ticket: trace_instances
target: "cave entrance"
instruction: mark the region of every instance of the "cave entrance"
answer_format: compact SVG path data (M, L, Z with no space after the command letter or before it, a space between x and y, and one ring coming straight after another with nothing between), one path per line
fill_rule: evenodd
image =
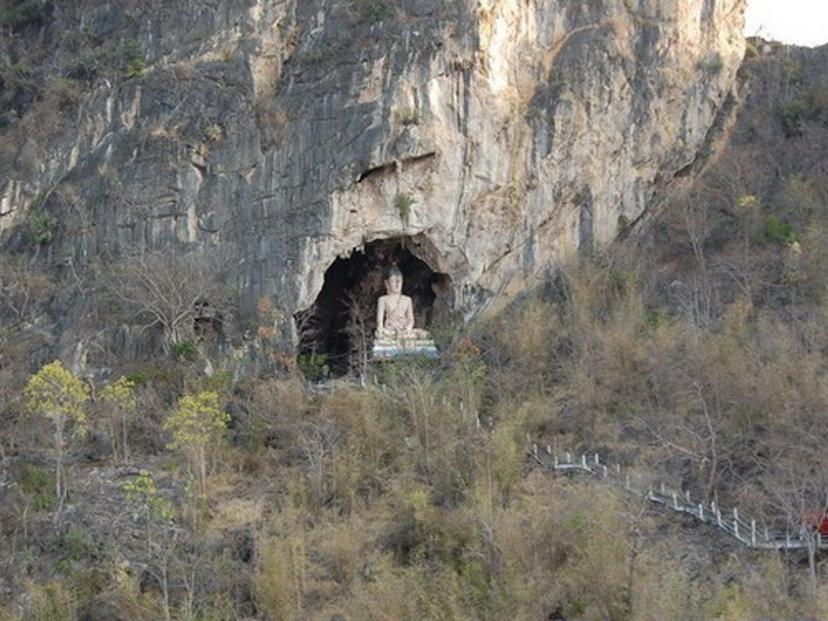
M420 242L410 237L371 241L361 250L346 258L337 258L325 273L323 288L311 308L297 313L294 317L299 335L298 358L299 366L309 379L322 380L364 370L364 365L370 354L376 323L376 305L378 297L385 293L383 271L396 264L404 274L403 293L413 299L416 327L430 329L436 304L448 306L452 283L447 275L433 271L428 264L411 251L420 248Z

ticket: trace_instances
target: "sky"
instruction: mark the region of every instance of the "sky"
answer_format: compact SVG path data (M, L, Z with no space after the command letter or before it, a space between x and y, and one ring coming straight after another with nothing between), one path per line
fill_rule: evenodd
M815 46L828 43L828 0L748 0L746 33L750 36L758 34L766 38L786 43L810 46Z

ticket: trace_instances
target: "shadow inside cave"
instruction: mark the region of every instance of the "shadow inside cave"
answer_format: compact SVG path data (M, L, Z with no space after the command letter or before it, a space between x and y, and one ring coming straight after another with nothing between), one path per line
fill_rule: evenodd
M416 256L416 241L409 237L372 241L362 249L354 251L350 256L337 258L326 271L323 286L311 308L298 312L294 317L299 334L298 357L299 366L308 378L315 381L341 376L357 370L369 358L376 325L376 300L385 293L383 271L394 264L400 268L404 275L403 293L413 299L416 326L428 329L432 322L436 300L447 300L450 295L451 283L449 276L435 271L424 261Z

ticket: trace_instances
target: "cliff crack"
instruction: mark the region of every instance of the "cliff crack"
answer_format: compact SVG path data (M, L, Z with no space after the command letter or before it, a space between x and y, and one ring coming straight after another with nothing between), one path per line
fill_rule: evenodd
M368 179L378 177L390 172L399 170L408 165L418 164L437 156L437 151L432 151L426 153L379 165L365 170L356 178L356 183L361 183Z

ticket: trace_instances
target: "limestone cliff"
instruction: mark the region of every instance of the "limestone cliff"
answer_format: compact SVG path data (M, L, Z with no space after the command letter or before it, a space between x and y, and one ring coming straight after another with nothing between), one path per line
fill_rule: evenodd
M184 251L223 245L230 249L243 315L264 297L273 301L288 336L292 314L313 304L330 263L371 240L404 237L432 269L450 275L457 307L472 310L498 295L508 297L547 272L564 254L606 242L644 213L658 185L692 163L732 87L744 53L743 24L744 0L253 0L106 2L51 3L38 19L19 25L11 55L36 42L44 49L41 58L69 76L78 68L59 65L117 44L128 61L119 72L91 71L78 104L53 127L38 127L36 112L23 105L4 118L0 205L0 239L7 249L20 246L20 232L35 214L45 213L57 223L54 239L43 250L49 260L81 269L105 252L173 245Z

